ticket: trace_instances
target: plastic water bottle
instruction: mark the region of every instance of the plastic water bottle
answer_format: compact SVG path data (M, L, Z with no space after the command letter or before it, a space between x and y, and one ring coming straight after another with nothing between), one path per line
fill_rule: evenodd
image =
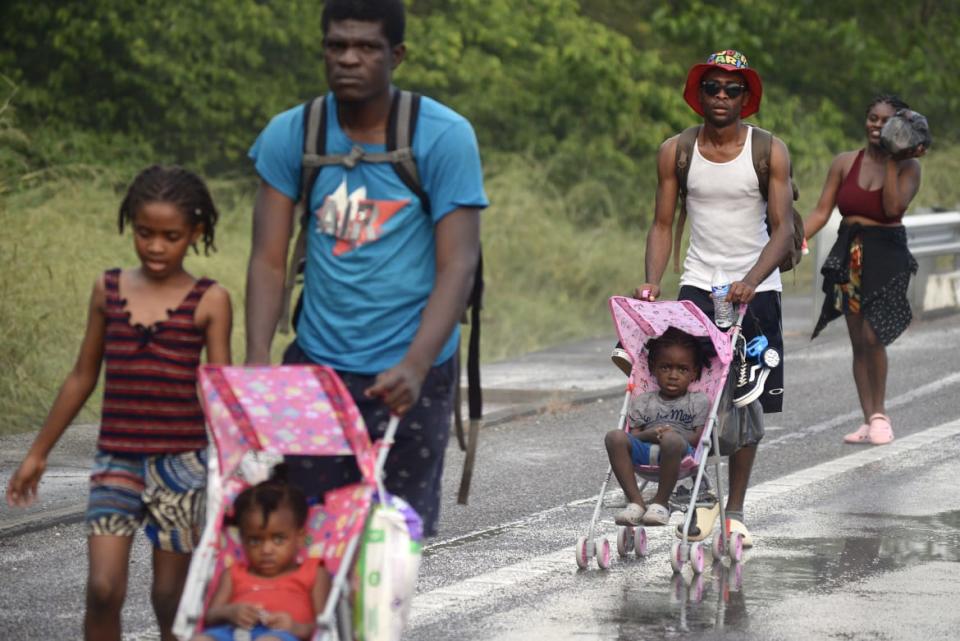
M711 283L712 296L714 304L714 320L717 326L724 329L730 327L734 321L734 313L733 304L725 299L729 292L731 283L729 278L723 270L718 267L714 272Z

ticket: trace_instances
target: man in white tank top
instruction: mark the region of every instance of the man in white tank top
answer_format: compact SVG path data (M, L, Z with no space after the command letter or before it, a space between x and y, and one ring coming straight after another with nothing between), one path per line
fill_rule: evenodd
M782 353L779 265L792 244L792 195L789 152L783 142L775 138L772 142L767 203L763 200L752 158L753 128L740 121L758 111L763 90L760 78L738 51L729 50L711 54L706 63L694 65L689 71L683 98L704 119L690 160L686 204L690 233L689 247L684 260L679 298L692 300L712 318L713 303L709 296L713 271L721 267L732 281L727 299L735 303L749 303L750 310L742 328L747 341L761 333ZM646 282L636 289L635 297L654 301L660 297L660 283L671 253L675 212L680 191L676 168L678 135L665 140L658 153L658 181L654 221L648 233L645 258ZM743 506L750 474L762 431L762 424L757 434L731 456L729 492L726 509L730 530L742 532L746 546L753 543L744 523ZM782 407L783 382L782 363L770 370L760 400L764 413L779 412Z

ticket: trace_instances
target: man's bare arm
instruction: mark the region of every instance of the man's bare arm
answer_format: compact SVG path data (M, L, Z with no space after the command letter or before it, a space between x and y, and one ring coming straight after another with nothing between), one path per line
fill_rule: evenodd
M655 301L660 295L660 284L670 256L673 240L673 225L677 202L679 186L676 176L676 147L679 136L674 136L663 143L658 151L657 160L658 182L656 196L654 218L647 235L645 261L645 283L636 289L635 297ZM647 295L643 296L644 290L648 291Z
M269 364L271 344L281 313L288 247L294 221L294 201L261 180L256 196L253 215L253 234L250 258L248 265L245 308L246 340L246 363L251 364Z

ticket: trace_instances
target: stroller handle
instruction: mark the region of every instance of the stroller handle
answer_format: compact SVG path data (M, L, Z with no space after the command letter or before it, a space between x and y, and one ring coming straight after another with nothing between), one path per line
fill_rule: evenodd
M738 316L736 321L735 326L739 327L742 326L743 320L746 314L749 306L745 303L740 303L738 306Z
M395 441L395 437L400 421L400 416L391 412L387 427L379 445L376 460L374 475L380 497L382 501L386 495L383 483L383 472L386 460L390 450Z

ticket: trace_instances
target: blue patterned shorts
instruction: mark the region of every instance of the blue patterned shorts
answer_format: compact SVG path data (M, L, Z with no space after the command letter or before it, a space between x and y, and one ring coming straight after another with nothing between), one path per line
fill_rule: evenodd
M298 638L289 632L281 630L273 630L261 625L256 625L249 631L249 636L245 637L253 641L267 635L282 641L298 641ZM231 625L221 625L204 630L200 639L206 637L215 641L238 641L235 635L236 627Z
M90 495L85 518L88 535L133 536L142 523L145 527L145 532L156 549L185 553L192 552L202 529L205 511L205 497L207 458L206 449L178 453L154 455L131 454L97 451L90 479Z
M660 459L659 446L653 443L642 441L628 433L628 438L631 445L631 460L634 465L642 465L646 466L655 465L659 465ZM688 444L683 456L692 456L695 451L693 447ZM656 460L652 460L651 454L656 454Z

